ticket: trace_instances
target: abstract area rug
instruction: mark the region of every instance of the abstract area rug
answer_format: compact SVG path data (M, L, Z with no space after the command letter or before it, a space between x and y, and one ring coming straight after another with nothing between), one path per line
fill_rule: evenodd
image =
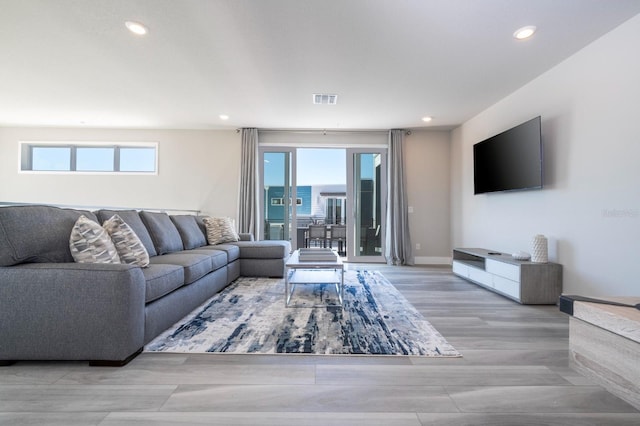
M336 286L327 284L308 284L296 286L292 301L297 307L285 307L283 279L254 278L244 277L237 280L148 344L144 350L148 352L202 353L208 352L241 354L252 353L270 354L283 353L389 355L407 355L441 357L459 357L460 355L435 329L397 290L380 272L361 271L345 271L344 307L311 307L315 304L332 304L337 297Z

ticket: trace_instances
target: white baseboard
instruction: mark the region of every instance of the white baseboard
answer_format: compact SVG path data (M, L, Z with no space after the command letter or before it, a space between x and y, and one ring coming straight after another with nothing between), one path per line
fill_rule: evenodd
M414 259L414 265L452 265L452 257L444 257L422 256L415 256Z

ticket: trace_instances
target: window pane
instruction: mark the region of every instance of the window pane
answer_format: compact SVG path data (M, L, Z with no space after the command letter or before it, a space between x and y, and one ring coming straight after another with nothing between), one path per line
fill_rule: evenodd
M120 147L120 171L125 172L156 172L156 152L155 148L130 148Z
M32 147L32 170L49 171L69 171L70 167L71 149L67 147Z
M356 247L357 256L374 256L382 254L382 233L380 232L382 204L381 157L379 153L355 153L354 161L356 200L356 241L360 240L360 245Z
M291 206L291 166L292 152L265 152L263 156L264 166L264 175L263 179L264 183L264 235L263 239L270 240L290 240L292 211Z
M111 148L78 147L77 146L76 155L76 171L114 171L114 149Z

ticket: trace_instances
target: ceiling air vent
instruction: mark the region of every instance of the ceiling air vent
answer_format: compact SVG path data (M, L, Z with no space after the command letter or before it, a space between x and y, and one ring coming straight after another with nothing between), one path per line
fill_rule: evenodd
M336 105L337 103L337 95L333 94L313 94L313 104L322 105Z

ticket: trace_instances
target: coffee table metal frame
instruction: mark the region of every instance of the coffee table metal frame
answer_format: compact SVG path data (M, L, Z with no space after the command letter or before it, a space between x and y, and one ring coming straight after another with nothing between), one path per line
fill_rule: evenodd
M294 292L296 285L313 284L334 284L338 298L338 304L318 304L308 307L322 307L335 306L342 307L344 298L344 265L341 259L336 256L336 261L300 261L299 256L299 250L295 250L286 263L285 282L285 307L299 307L301 306L291 305L291 298Z

